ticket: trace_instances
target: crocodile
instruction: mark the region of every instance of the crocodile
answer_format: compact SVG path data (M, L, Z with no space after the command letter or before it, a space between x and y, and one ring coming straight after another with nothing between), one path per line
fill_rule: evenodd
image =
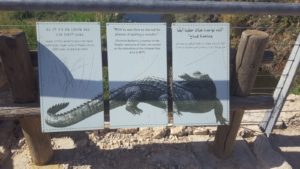
M182 112L199 113L203 113L208 112L214 109L215 116L217 121L224 125L227 121L223 116L223 107L220 101L216 96L216 87L212 79L207 74L203 74L199 72L195 72L192 76L185 74L179 76L182 80L173 82L173 112L182 115ZM139 103L143 102L167 111L168 97L167 88L168 86L166 81L153 77L149 77L144 79L130 82L116 89L110 91L109 100L109 110L125 105L126 110L136 116L144 111L137 107ZM62 103L54 105L47 110L47 115L45 121L47 124L53 127L66 127L77 123L89 117L94 114L104 111L103 97L101 94L79 106L63 113L60 113L61 110L67 107L70 103Z

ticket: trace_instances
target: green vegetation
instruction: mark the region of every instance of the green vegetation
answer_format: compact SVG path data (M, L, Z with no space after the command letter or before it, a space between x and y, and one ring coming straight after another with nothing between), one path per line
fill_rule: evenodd
M280 75L289 56L294 42L300 31L300 17L286 16L264 15L255 16L253 15L214 15L192 14L174 14L170 15L163 15L163 20L168 23L177 22L227 22L231 24L231 46L235 48L237 47L241 33L247 29L256 29L266 31L270 36L269 44L266 49L271 51L275 54L273 63L268 65L263 65L263 71L266 71L276 76ZM65 21L88 22L101 22L102 26L107 22L116 22L122 20L122 14L116 13L85 12L0 12L0 29L17 28L21 29L25 31L30 49L36 49L36 34L35 23L38 21ZM298 94L300 93L300 82L299 77L295 80L294 87L291 91ZM106 45L105 29L101 29L103 42L103 47L107 46ZM295 2L294 0L290 0L287 2ZM252 2L257 0L248 0Z
M298 74L294 80L293 82L293 86L290 92L296 95L300 95L300 73L299 75L300 71L300 70L298 70Z
M300 95L300 85L297 86L291 89L293 90L290 92L296 95Z
M56 22L64 21L87 22L101 22L102 26L107 22L119 21L122 17L122 15L117 13L105 13L105 14L97 12L30 12L26 11L24 12L0 12L0 29L16 28L21 29L26 33L27 38L30 49L36 49L36 32L35 23L38 21L58 21ZM103 35L105 35L105 29L101 29ZM106 36L102 36L103 40Z

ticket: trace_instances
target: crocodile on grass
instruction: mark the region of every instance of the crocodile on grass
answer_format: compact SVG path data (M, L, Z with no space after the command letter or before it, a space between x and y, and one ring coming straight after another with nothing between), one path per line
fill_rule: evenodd
M200 72L196 72L191 76L187 74L179 76L183 81L173 81L173 109L176 114L181 114L181 112L204 113L214 109L216 120L222 124L226 124L226 120L223 116L223 107L216 95L216 88L214 83L210 77L206 74L201 74ZM139 103L143 102L159 108L167 110L167 102L168 98L167 89L167 82L156 78L146 78L139 81L134 81L114 90L110 91L109 101L110 105L110 110L121 106L126 105L126 110L133 114L138 114L143 113L141 109L137 107ZM65 103L57 104L49 108L47 111L46 123L51 126L56 127L64 127L72 125L81 121L99 112L103 111L104 107L103 102L102 93L93 99L77 107L63 113L59 113L59 111L67 107L69 103Z

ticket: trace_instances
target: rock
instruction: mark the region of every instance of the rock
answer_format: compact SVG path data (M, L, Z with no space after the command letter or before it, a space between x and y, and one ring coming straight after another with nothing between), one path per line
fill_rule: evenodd
M216 134L216 127L206 127L209 135L211 136Z
M295 115L289 119L288 125L295 127L300 126L300 116L299 115Z
M188 135L192 135L193 133L193 128L191 127L187 127L186 126L185 131Z
M154 127L153 130L152 137L155 139L160 139L164 137L165 137L166 133L167 133L167 129L164 127Z
M54 149L74 149L76 146L72 138L68 137L62 137L58 138L52 138L53 146Z
M297 95L293 94L289 94L291 95L288 95L287 99L285 99L291 102L295 102L296 98L297 100Z
M240 136L244 138L248 138L253 137L255 132L252 130L246 129L242 129L239 133Z
M137 132L137 136L138 135L145 138L145 139L148 138L152 137L153 129L151 128L139 128L141 129Z
M170 128L170 135L177 136L183 136L187 135L187 131L186 133L185 128L184 126L177 126L179 127L174 127Z
M134 134L138 132L139 130L139 128L124 128L120 129L117 129L118 132L124 134Z
M208 130L202 127L198 127L193 130L193 135L207 135L208 134Z
M259 168L285 169L292 169L291 165L289 164L281 154L273 150L273 149L268 140L269 139L262 135L259 136L258 135L253 144L253 150L259 163L261 167Z
M14 121L0 121L0 166L6 161L10 154L11 145L13 141L15 138L13 134L14 129L15 125L13 122Z
M178 140L177 136L171 135L169 138L169 140L173 141L177 141Z
M7 149L8 148L3 147L5 146L0 146L0 166L5 162L8 157L10 153Z
M21 138L18 142L18 146L21 147L25 144L25 138Z
M209 136L208 135L204 136L200 135L189 135L188 138L189 141L194 142L206 142L209 138Z
M274 128L275 129L287 129L288 125L284 122L286 121L280 120L282 121L279 120L275 123Z

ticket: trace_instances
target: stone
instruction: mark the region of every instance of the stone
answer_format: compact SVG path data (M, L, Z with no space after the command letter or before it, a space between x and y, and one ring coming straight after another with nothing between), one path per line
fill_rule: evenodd
M183 126L177 126L179 127L174 127L170 128L170 135L177 136L183 136L187 135L186 130L185 132L185 127Z
M0 121L0 166L6 161L10 154L11 150L11 144L15 138L13 134L14 132L15 125L13 121Z
M0 146L0 166L5 162L8 157L10 153L7 149L8 148L3 147L5 146Z
M141 129L137 132L137 136L138 135L146 139L147 138L148 138L152 137L153 129L151 128L139 128Z
M207 135L208 134L208 130L202 127L198 127L193 130L193 135Z
M216 132L217 128L215 127L206 127L209 135L211 136L216 134Z
M166 136L167 130L165 127L155 127L154 126L153 131L152 135L153 133L152 137L155 139L160 139Z
M242 129L239 133L240 136L244 138L249 138L254 136L255 132L252 130L246 129Z
M138 132L139 130L139 128L120 128L122 129L117 129L118 132L124 134L134 134Z
M18 146L21 147L25 144L25 138L21 138L18 142Z
M193 128L191 127L187 127L186 126L185 131L187 135L192 135L193 133Z

